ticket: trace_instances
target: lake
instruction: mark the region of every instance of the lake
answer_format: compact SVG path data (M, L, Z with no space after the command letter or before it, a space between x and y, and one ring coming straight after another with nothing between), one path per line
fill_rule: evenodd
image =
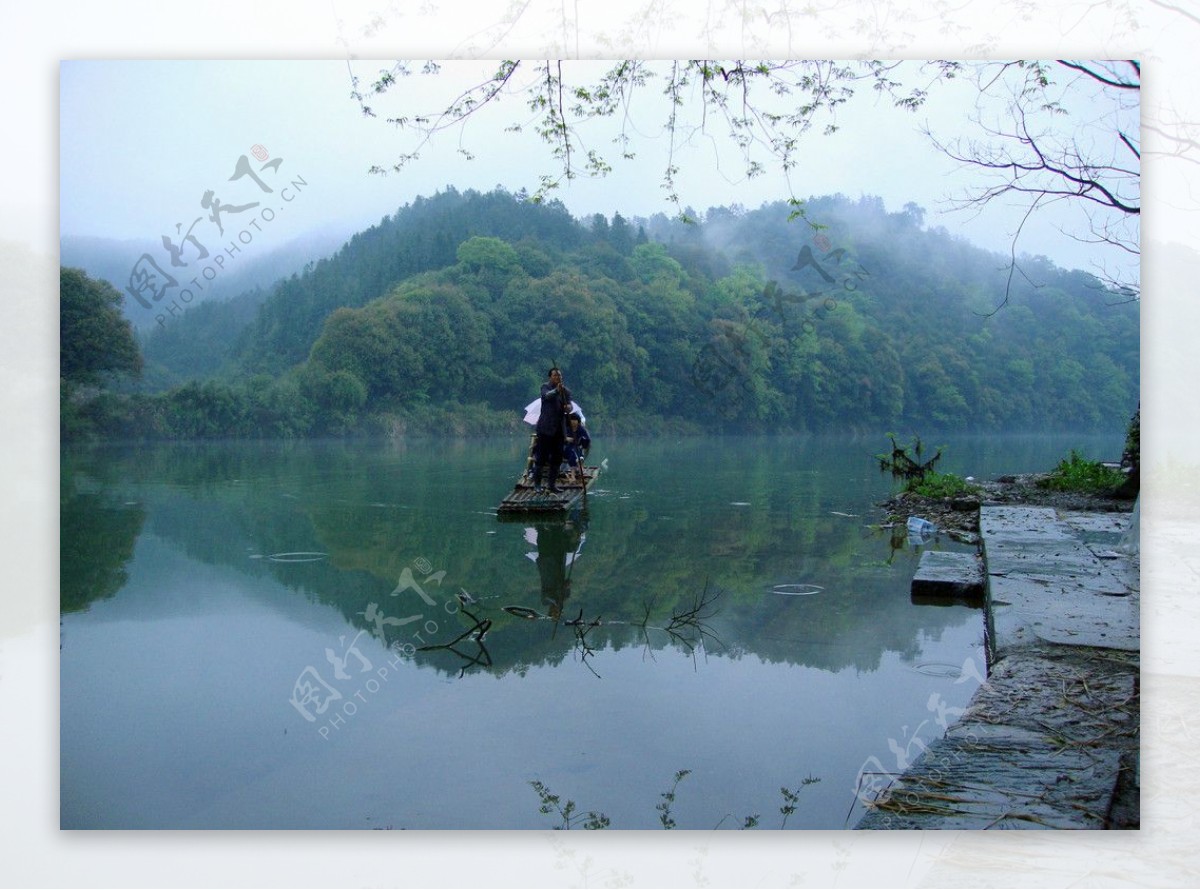
M606 441L598 431L590 462L608 462L582 510L557 521L499 521L494 511L523 464L525 441L235 443L113 446L63 450L61 476L61 824L63 828L470 829L581 827L588 813L604 814L613 828L739 828L838 829L852 827L863 812L856 795L913 760L964 708L986 671L983 615L978 607L914 605L908 587L922 548L967 549L941 534L923 544L883 528L877 506L895 486L872 459L887 446L886 436ZM949 447L939 469L977 477L1049 469L1073 447L1096 459L1120 456L1119 436L940 437Z

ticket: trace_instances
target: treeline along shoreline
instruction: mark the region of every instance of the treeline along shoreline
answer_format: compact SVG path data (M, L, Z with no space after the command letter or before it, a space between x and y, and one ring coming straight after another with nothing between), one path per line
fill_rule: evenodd
M1020 274L1010 276L1007 258L976 248L942 228L926 228L919 206L888 213L879 198L820 197L807 202L801 217L784 201L756 209L712 208L688 221L664 217L574 219L560 203L536 204L501 190L484 194L449 190L406 206L269 289L192 307L183 317L136 337L128 323L94 324L99 314L119 312L120 290L106 282L72 274L72 295L64 289L62 419L63 440L146 440L405 435L520 435L528 431L520 416L552 363L560 365L598 435L811 432L884 429L1012 431L1063 430L1121 431L1137 406L1139 387L1139 307L1083 271L1060 269L1043 257L1020 257ZM121 361L104 362L105 350L120 352Z

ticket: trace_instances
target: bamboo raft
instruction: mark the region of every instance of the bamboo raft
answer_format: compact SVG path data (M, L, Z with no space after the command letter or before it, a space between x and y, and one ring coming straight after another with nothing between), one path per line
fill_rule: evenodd
M544 514L565 514L585 497L587 489L599 474L600 468L595 466L584 466L584 479L571 481L564 475L560 475L556 484L560 493L552 493L545 489L540 492L536 491L527 477L523 475L515 485L513 491L502 500L498 506L497 511L500 518L513 515Z
M600 473L600 466L584 466L582 480L575 474L559 474L555 484L560 491L556 494L544 488L540 493L534 489L531 479L533 463L533 437L531 437L531 446L525 469L515 484L512 492L501 501L497 508L498 517L502 519L515 515L526 516L530 514L551 515L566 514L582 500L586 501L587 490Z

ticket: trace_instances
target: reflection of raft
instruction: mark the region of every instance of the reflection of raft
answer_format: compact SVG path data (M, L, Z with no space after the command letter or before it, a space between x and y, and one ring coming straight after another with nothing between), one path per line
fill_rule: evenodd
M502 519L513 515L526 516L530 514L555 515L564 514L574 507L586 495L585 486L589 488L600 472L600 467L589 466L584 468L584 481L567 481L568 477L560 475L556 485L560 490L557 495L544 489L540 492L535 491L527 476L523 476L519 479L512 492L501 501L497 508L498 516Z

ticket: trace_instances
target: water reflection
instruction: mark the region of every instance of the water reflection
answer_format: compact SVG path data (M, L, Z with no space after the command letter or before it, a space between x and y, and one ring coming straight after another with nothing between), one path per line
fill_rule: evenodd
M104 478L90 474L76 462L67 457L61 464L60 493L60 610L64 613L86 611L92 602L113 597L128 581L128 564L133 556L135 543L145 524L146 511L139 502L126 502L108 487Z
M417 652L448 652L458 657L462 662L458 675L460 679L473 667L490 668L494 665L484 640L492 625L492 620L486 617L482 618L470 611L467 602L460 600L461 606L460 611L470 622L470 626L447 643L426 645L419 648Z
M935 691L949 707L964 707L973 685L928 668L978 657L980 614L964 608L916 609L908 596L917 550L890 550L886 535L867 527L886 492L868 459L876 444L795 439L765 449L755 440L612 443L609 471L588 497L588 512L559 525L498 523L494 515L522 443L244 443L63 453L62 822L67 827L327 828L332 827L486 828L545 827L528 809L531 777L600 808L622 827L653 827L660 783L680 766L696 769L676 812L681 827L712 827L723 813L754 813L807 774L822 776L786 827L839 827L857 774L869 755L888 761L891 740L930 719L927 704Z
M449 640L416 648L416 654L450 653L460 658L459 678L472 668L495 668L499 675L515 664L524 666L538 660L555 664L568 652L595 676L600 677L590 660L605 647L624 648L635 636L651 661L655 649L668 645L694 656L707 643L721 644L710 622L717 614L718 591L708 583L693 597L674 598L664 606L656 596L642 602L637 610L629 599L615 618L595 609L586 592L574 597L574 576L588 538L589 512L582 506L561 517L538 517L522 527L521 541L534 548L524 553L523 559L534 563L537 573L537 609L523 603L532 601L533 592L508 598L479 599L464 589L457 594L459 623L445 634ZM522 633L523 623L542 622L533 635ZM492 650L500 654L500 665L493 659ZM490 633L492 649L484 642Z
M134 454L93 454L82 461L111 506L134 500L137 506L98 511L85 493L63 498L64 532L85 521L78 534L64 536L64 611L85 587L92 597L114 594L138 533L149 533L204 563L230 567L249 578L269 577L311 602L333 606L352 630L365 630L386 646L411 642L423 664L460 676L464 651L471 670L488 668L499 676L519 665L557 664L585 643L588 650L675 647L689 653L707 636L683 637L672 623L720 592L721 613L701 609L709 641L720 638L730 658L752 653L769 662L874 671L887 650L914 658L922 637L962 621L961 614L923 615L889 592L906 583L918 553L892 535L882 536L865 524L880 488L866 467L855 479L853 458L801 441L786 467L752 443L722 443L728 454L716 458L706 445L670 444L671 461L643 442L620 459L627 478L656 478L655 491L627 490L611 474L589 498L588 508L557 519L497 524L491 512L499 480L507 479L512 449L501 445L454 465L440 444L425 450L369 444L219 446L151 449ZM437 637L416 633L434 610L440 610ZM104 583L73 583L80 572L104 575ZM462 590L475 604L458 610L455 598ZM69 549L72 539L89 544L86 553ZM417 560L430 570L412 574Z
M528 554L536 564L540 583L541 603L556 627L562 615L566 601L571 595L572 575L586 537L588 514L586 509L581 509L564 518L538 521L526 528L524 539L535 546L535 552Z

